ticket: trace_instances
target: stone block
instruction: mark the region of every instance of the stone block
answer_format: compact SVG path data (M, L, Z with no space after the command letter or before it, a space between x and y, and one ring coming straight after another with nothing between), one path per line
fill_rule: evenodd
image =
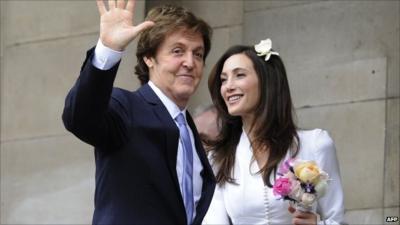
M388 74L388 96L399 96L400 91L399 84L399 25L400 21L398 12L400 1L371 1L360 4L354 1L343 2L331 1L319 1L306 4L301 4L269 10L254 11L245 13L243 26L244 43L249 44L258 43L260 39L271 38L274 49L278 51L283 59L287 68L291 68L294 77L303 68L320 68L324 66L337 65L363 59L388 58L387 70Z
M398 98L396 99L391 99L387 100L387 110L386 133L386 141L385 164L385 175L384 198L384 206L387 207L399 206L400 202L399 195L400 190L399 179L400 170L399 172L400 146L400 99Z
M86 51L97 43L98 35L91 35L46 42L41 42L24 45L7 49L7 56L3 63L5 67L2 74L1 107L1 131L2 135L1 140L9 140L42 136L65 133L61 118L65 98L68 92L78 77L81 66L86 55ZM135 45L133 44L126 52L114 85L130 89L136 85L137 81L136 77L132 75L133 71L132 61L136 62L136 58L134 54Z
M314 128L321 128L329 131L335 143L340 167L343 186L345 197L345 209L376 208L383 207L384 154L385 150L385 100L375 101L361 102L349 104L342 104L301 109L297 111L299 123L299 127L307 129Z
M357 60L350 62L346 62L341 64L320 66L316 68L295 68L291 67L287 69L288 77L295 107L301 107L317 105L352 102L369 99L381 99L386 97L386 58L378 58L376 59L369 59Z
M207 22L211 26L215 28L230 26L235 25L241 25L243 20L243 0L226 0L222 1L196 0L154 0L146 2L146 9L147 11L154 7L161 5L168 4L180 5L187 8L193 12L197 16L201 18Z
M57 1L35 0L37 1L24 0L20 1L5 1L5 19L6 41L7 45L10 45L22 43L40 39L48 39L54 37L62 37L71 36L84 33L93 33L98 32L99 26L99 15L95 1L86 1L82 0L74 1L67 1L65 0Z
M368 224L373 225L382 224L384 223L383 216L383 209L381 208L376 208L372 209L368 209L352 210L346 211L345 216L345 221L349 224Z
M2 87L1 94L3 98L1 104L1 125L2 141L7 140L50 135L56 133L60 133L64 132L63 126L61 120L61 115L66 94L74 82L79 72L81 64L85 56L85 51L96 44L97 35L92 35L62 40L36 43L10 48L7 49L6 57L4 61L4 69L2 75Z
M275 8L279 8L291 6L301 4L306 4L311 3L316 1L309 1L295 0L297 1L289 0L267 1L263 0L253 0L251 1L244 1L244 8L245 12L257 11L264 10L278 10Z
M197 16L203 19L207 22L213 27L222 27L236 25L241 25L243 21L243 1L241 0L208 1L192 1L184 0L181 4L194 12L196 16Z
M77 0L73 1L63 0L54 1L40 0L30 1L32 0L20 0L18 1L4 1L1 8L4 8L4 23L6 35L5 41L7 46L34 42L39 40L43 41L61 38L67 38L73 36L78 36L84 34L98 34L99 28L100 16L98 12L97 6L95 1ZM137 23L142 21L144 17L145 1L137 1L136 4L134 21Z
M5 40L4 42L5 36L5 29L4 31L5 23L5 8L6 2L4 1L0 1L0 56L2 59L3 55L3 51L5 47Z
M395 32L397 34L389 36L394 40L390 43L393 43L392 46L388 46L388 48L392 47L393 51L390 59L388 59L388 73L387 92L388 97L399 97L400 95L400 63L399 65L400 59L400 28L399 24L397 24L397 28ZM400 21L400 13L398 13L398 16L395 21ZM400 6L397 7L400 8Z
M384 211L383 218L385 222L384 224L393 225L399 225L400 223L399 219L400 215L400 208L398 207L392 207L390 208L384 208ZM388 218L392 218L394 220L397 218L397 221L393 221L388 221Z
M62 136L57 136L6 142L1 142L1 224L90 224L93 211L94 185L95 187L94 176L95 172L94 165L94 155L92 147L83 143L71 135L66 135Z

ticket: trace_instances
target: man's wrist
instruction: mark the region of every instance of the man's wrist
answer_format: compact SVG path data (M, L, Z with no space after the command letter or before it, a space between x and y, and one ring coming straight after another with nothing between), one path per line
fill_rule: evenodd
M100 39L99 39L96 46L93 59L92 62L95 67L102 70L107 70L111 68L117 64L121 59L124 52L125 51L116 51L106 46L102 43Z

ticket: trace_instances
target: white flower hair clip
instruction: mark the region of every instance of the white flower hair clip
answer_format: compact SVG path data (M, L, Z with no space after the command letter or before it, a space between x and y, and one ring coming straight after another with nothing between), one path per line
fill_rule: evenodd
M271 51L272 47L272 43L270 39L269 38L265 40L261 40L260 43L254 46L255 50L256 51L258 56L264 56L265 54L265 61L268 61L271 55L279 55L279 53L274 51Z

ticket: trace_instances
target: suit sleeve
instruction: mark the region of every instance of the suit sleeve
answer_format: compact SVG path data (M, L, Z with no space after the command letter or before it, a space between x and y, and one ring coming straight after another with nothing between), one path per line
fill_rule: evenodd
M318 200L317 211L321 216L321 220L318 224L345 224L344 219L344 198L340 174L338 162L336 154L336 150L333 141L327 132L323 130L319 130L316 135L315 147L316 149L316 158L319 164L325 172L327 172L330 178L330 181L325 195Z
M98 69L92 65L92 61L94 49L88 51L87 56L84 62L78 79L66 97L64 109L62 117L65 127L76 136L83 141L94 146L108 148L112 146L117 147L122 143L126 136L126 123L128 119L126 106L124 106L123 95L120 91L113 89L113 85L119 65L119 63L107 71Z

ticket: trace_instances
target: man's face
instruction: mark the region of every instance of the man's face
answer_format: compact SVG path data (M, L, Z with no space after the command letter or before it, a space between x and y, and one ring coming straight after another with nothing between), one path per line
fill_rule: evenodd
M182 109L182 108L186 107L188 101L197 88L202 76L204 64L203 58L204 56L204 44L201 34L182 29L168 35L158 49L154 58L145 58L144 60L149 68L150 79L156 86Z

